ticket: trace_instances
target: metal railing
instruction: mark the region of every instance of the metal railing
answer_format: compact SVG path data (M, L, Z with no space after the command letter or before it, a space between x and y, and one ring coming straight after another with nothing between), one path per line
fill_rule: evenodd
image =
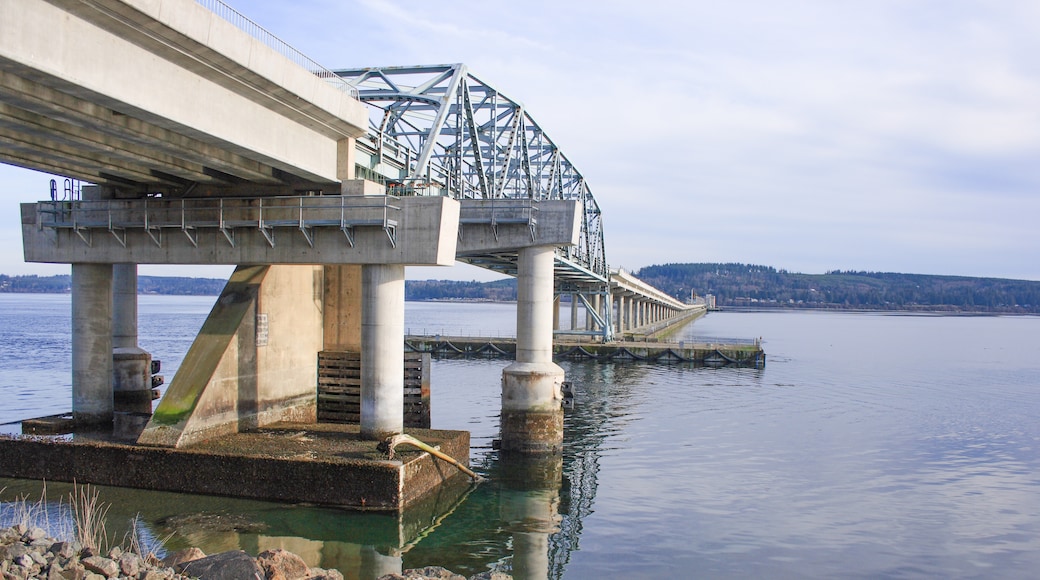
M461 227L468 224L475 225L490 225L496 241L499 237L498 226L508 224L526 225L530 231L531 239L535 240L535 229L537 225L537 216L538 208L533 199L493 199L491 200L468 200L461 205L459 222L461 236Z
M335 227L342 231L352 248L354 244L354 227L380 227L386 232L391 244L396 247L396 230L401 207L392 203L399 198L384 196L375 198L355 196L286 196L280 197L230 198L187 198L173 199L147 198L143 200L47 201L37 202L37 223L41 228L72 229L87 245L92 245L92 230L107 230L125 247L127 230L142 229L161 248L164 230L181 230L197 248L199 230L218 229L231 245L235 247L235 231L242 228L257 229L274 248L274 229L279 228L298 228L312 247L314 242L313 227Z
M358 90L333 72L308 57L261 26L248 18L221 0L196 0L196 2L243 31L257 39L294 63L304 68L343 91L347 92L355 99L359 98Z

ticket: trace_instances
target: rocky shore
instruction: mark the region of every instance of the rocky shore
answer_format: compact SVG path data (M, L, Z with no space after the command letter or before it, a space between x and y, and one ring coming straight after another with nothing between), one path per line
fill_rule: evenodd
M177 580L195 578L208 580L344 580L340 571L308 567L300 557L284 550L267 550L255 558L240 550L224 552L208 556L195 547L179 551L160 559L151 554L145 556L116 547L103 554L69 541L56 540L41 528L21 524L0 530L0 580ZM382 576L379 580L466 580L465 577L436 566ZM470 580L509 580L511 576L496 572L486 572L472 576Z

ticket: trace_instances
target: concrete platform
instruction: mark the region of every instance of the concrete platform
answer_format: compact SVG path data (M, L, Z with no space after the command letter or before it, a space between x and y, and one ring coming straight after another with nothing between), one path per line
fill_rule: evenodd
M234 434L181 449L147 447L116 440L110 434L80 432L62 435L0 435L0 477L50 480L277 501L341 506L356 509L401 512L447 485L465 485L467 478L454 467L425 453L406 446L397 447L394 460L387 460L376 448L378 442L361 440L357 425L280 423L250 432ZM407 433L451 456L465 465L469 460L469 432L410 428Z
M684 342L680 343L649 341L621 341L604 343L569 337L555 340L553 346L553 360L573 359L623 363L630 362L653 362L717 367L726 366L745 368L765 368L766 356L759 340L724 339L717 342ZM405 338L406 351L430 353L436 356L453 357L501 357L509 359L515 357L516 341L512 338L506 338L410 335Z

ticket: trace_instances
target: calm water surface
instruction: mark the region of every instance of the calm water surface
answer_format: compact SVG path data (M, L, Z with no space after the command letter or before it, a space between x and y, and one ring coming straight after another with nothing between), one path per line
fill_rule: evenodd
M1031 578L1040 566L1040 318L915 316L797 312L713 313L684 328L680 337L763 337L769 364L761 370L561 361L576 390L576 406L567 412L563 464L516 466L500 459L490 446L496 436L501 360L438 360L433 365L433 427L471 430L474 464L492 480L472 490L449 514L430 520L421 534L397 533L397 518L329 509L105 488L102 498L114 502L112 520L141 513L148 533L169 538L171 549L195 543L208 553L240 547L252 552L280 545L304 555L312 565L339 568L349 578L369 578L386 571L430 564L443 565L468 575L494 567L511 570L519 577L581 578L758 577L783 578L886 577ZM0 423L69 409L68 296L0 295ZM141 346L161 359L169 379L214 298L141 297ZM513 305L408 303L405 327L416 333L511 335L515 330ZM239 516L264 528L233 533L177 523L179 517ZM7 480L5 496L39 493L39 483ZM65 488L51 482L47 493L56 497Z

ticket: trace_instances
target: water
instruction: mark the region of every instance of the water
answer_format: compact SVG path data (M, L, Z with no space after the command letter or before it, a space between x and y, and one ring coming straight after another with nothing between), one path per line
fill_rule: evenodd
M1040 318L915 316L802 312L712 313L685 328L680 339L702 336L763 337L769 364L762 370L561 361L576 390L576 406L567 412L563 464L514 467L501 461L490 445L496 434L501 360L435 360L432 371L434 427L471 430L474 468L492 477L419 538L398 538L396 518L331 509L105 488L102 498L117 503L110 518L118 520L140 512L150 534L169 539L171 549L195 543L208 553L238 547L254 552L279 545L300 553L313 565L339 568L349 578L372 578L378 572L435 563L469 575L492 567L511 568L518 577L584 578L751 577L790 578L872 577L1027 578L1040 566ZM68 296L0 296L0 422L68 410ZM169 377L212 302L213 298L141 297L141 345L162 359ZM511 334L515 329L511 304L407 304L406 326L416 333ZM178 516L236 515L257 523L257 528L237 532L176 524ZM39 483L7 480L5 496L39 493ZM62 486L50 482L48 494L61 494Z

